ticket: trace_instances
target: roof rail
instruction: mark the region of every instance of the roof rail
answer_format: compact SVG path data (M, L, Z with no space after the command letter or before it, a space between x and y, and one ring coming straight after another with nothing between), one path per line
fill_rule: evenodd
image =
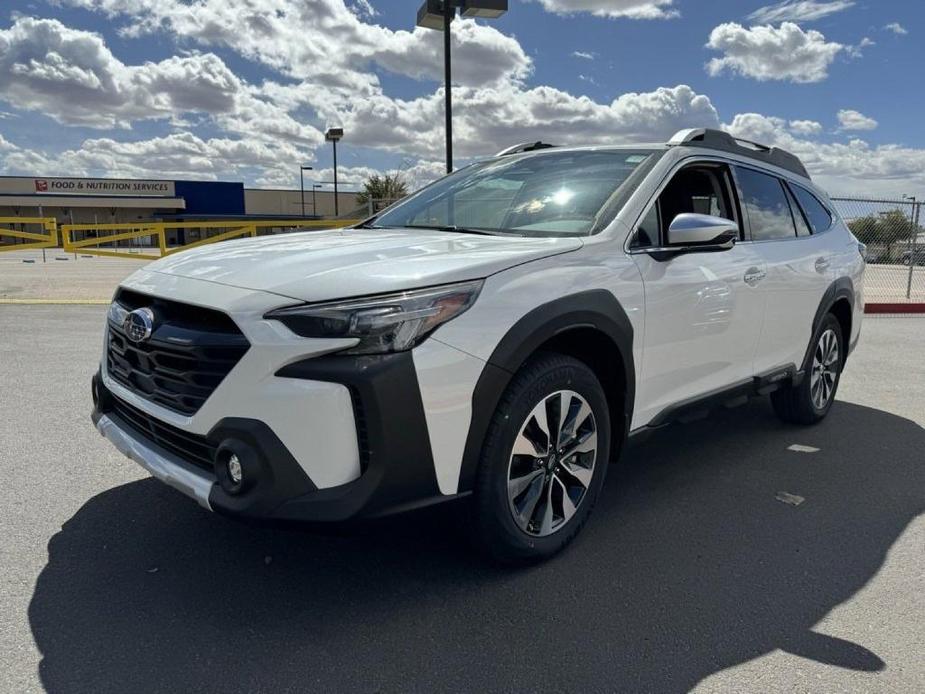
M736 154L779 167L806 178L810 178L809 174L803 164L797 156L783 149L765 145L740 138L736 138L724 131L702 128L682 130L675 134L667 144L674 146L701 147L719 150Z
M497 153L495 156L500 157L520 153L556 147L555 145L538 141L532 141L511 146Z

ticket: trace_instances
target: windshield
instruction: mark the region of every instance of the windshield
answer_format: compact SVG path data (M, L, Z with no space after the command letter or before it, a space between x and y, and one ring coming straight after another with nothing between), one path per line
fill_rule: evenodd
M469 166L443 178L385 212L372 222L373 228L418 227L493 233L507 233L526 236L585 236L597 232L614 217L619 208L613 204L618 190L651 155L652 151L599 150L595 151L569 151L507 156Z

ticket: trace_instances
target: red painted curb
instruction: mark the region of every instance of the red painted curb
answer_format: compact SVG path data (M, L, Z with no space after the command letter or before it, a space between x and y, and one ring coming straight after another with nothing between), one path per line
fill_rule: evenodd
M925 314L925 303L867 303L865 306L865 313L872 314Z

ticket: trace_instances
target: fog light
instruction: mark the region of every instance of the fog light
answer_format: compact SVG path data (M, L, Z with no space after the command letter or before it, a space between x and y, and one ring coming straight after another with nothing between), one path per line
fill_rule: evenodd
M242 484L243 476L243 472L241 462L237 455L231 454L227 462L227 469L230 480L236 485Z
M217 480L224 492L230 495L240 495L245 494L259 484L261 478L259 457L255 450L247 444L237 439L226 439L218 446L213 464Z

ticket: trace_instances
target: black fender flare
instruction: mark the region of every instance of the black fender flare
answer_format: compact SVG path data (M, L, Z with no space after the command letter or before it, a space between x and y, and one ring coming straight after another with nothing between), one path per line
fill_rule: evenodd
M824 317L840 299L847 300L853 315L855 303L855 294L852 280L847 277L842 277L831 283L824 293L814 316L811 328L810 338L801 367L801 376L806 372L812 357L813 343L812 338ZM846 338L846 350L851 337L850 333Z
M458 488L460 492L471 490L474 486L483 444L493 415L504 392L514 375L533 353L551 338L575 328L593 328L608 336L615 345L623 364L625 389L623 407L624 428L623 437L627 435L634 407L636 379L633 352L634 330L625 311L614 295L607 290L599 289L574 294L557 299L533 309L514 324L496 346L478 380L472 396L472 415L463 455Z

